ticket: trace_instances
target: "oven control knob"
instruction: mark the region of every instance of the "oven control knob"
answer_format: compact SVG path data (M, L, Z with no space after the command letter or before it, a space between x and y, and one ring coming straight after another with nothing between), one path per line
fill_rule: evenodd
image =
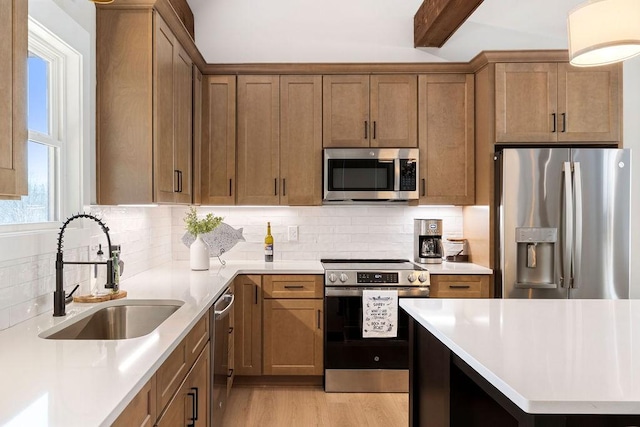
M416 280L417 279L415 274L414 273L410 273L408 276L408 281L411 282L415 282Z
M342 283L343 281L343 283L347 281L348 280L348 276L344 273L341 273L339 278Z
M332 273L328 276L329 281L333 283L334 282L338 279L337 278L336 274Z
M420 273L419 277L418 275L418 280L422 283L423 283L427 281L428 277L425 273Z

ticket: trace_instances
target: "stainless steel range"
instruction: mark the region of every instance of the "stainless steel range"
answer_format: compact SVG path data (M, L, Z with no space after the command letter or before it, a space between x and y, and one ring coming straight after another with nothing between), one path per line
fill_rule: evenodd
M363 306L362 299L364 290L396 290L399 297L429 298L429 271L407 260L322 259L322 264L325 270L325 334L324 338L325 352L324 362L325 372L325 392L408 392L408 315L398 308L397 319L397 333L395 337L381 338L363 338Z

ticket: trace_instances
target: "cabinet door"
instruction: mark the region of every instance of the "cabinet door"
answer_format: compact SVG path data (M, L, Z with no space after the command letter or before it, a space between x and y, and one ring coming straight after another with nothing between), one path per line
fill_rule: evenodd
M26 159L27 141L26 105L27 99L26 91L27 87L26 69L27 59L27 2L23 0L0 0L0 7L3 11L0 17L0 118L0 154L0 199L13 197L27 194L27 163Z
M618 142L620 138L620 118L621 68L620 64L602 67L579 68L563 63L558 65L558 140L570 142Z
M453 204L458 205L473 204L475 200L474 135L474 76L470 74L436 74L432 75L421 75L419 79L420 148L420 204Z
M557 140L558 131L557 120L557 64L551 63L501 63L496 65L496 79L495 83L496 103L496 142L553 142Z
M155 425L156 417L156 379L155 374L149 381L132 400L112 425L112 427L132 427L136 426L145 427L151 427Z
M177 182L178 187L174 199L176 203L188 204L192 202L193 193L192 182L192 117L193 113L192 96L193 91L192 68L193 64L189 56L180 44L176 44L174 60L175 80L174 109L174 167L178 171Z
M203 88L203 124L202 135L203 139L201 169L202 204L216 204L231 205L235 204L236 164L236 76L207 76Z
M96 182L98 203L107 205L122 204L147 204L155 202L154 173L154 86L156 63L153 59L155 13L149 9L118 9L96 8L96 114Z
M204 348L187 378L189 393L187 397L187 418L193 418L192 421L195 427L209 427L209 420L211 417L209 410L210 395L211 391L209 387L210 381L210 343Z
M369 128L369 75L325 75L323 79L323 147L368 147L370 135Z
M417 99L417 75L372 75L371 80L370 131L370 146L375 147L418 147L417 133L418 132L417 119L418 104Z
M322 76L282 76L280 82L280 101L281 105L280 116L280 167L281 189L280 203L286 205L320 205L322 196Z
M323 334L322 330L323 316L323 299L265 299L264 304L264 356L263 374L268 375L323 375Z
M193 145L193 178L192 182L193 188L193 204L198 205L202 204L202 162L202 133L203 129L202 118L203 79L203 75L195 65L192 66L193 72L193 88L192 92L193 102L193 131L192 135Z
M154 91L155 95L154 100L154 178L156 202L172 203L175 199L174 192L178 190L178 172L174 164L174 117L175 71L174 63L177 46L177 41L169 28L158 13L154 14L156 28L155 33Z
M490 276L470 275L431 275L431 297L438 298L488 298L491 296L489 287L490 281Z
M280 187L279 178L279 76L238 76L238 83L238 189L237 204L260 205L275 205L279 204Z
M235 342L234 346L235 360L235 374L240 375L262 375L262 306L261 275L243 275L236 278L234 282L235 291L234 320L234 328Z
M209 368L210 352L208 344L186 377L158 420L156 426L161 427L187 426L202 427L208 426L209 414Z

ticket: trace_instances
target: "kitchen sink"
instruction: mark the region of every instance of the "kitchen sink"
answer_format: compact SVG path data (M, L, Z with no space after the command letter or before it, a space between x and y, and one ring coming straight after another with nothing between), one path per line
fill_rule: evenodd
M149 334L181 307L185 302L177 300L118 300L103 303L78 315L68 322L64 322L40 334L40 338L62 340L117 340L135 338Z

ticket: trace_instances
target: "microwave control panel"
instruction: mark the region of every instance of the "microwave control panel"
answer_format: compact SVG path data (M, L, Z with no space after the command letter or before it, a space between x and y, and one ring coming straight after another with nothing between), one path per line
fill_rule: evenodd
M417 185L417 178L416 174L417 162L413 159L400 159L400 191L416 191Z

